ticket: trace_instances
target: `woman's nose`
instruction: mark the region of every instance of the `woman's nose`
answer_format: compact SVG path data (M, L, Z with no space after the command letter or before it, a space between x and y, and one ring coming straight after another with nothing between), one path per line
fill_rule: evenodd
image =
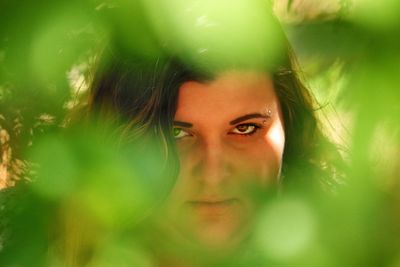
M205 184L212 186L218 185L226 180L229 175L228 170L227 152L222 143L219 140L210 142L203 143L202 147L199 152L199 160L197 166L195 167L197 170L198 178Z

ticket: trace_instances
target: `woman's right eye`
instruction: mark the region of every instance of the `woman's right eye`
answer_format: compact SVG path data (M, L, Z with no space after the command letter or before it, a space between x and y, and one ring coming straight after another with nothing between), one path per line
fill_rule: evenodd
M181 128L173 128L173 134L175 139L179 139L187 136L190 136L190 134Z

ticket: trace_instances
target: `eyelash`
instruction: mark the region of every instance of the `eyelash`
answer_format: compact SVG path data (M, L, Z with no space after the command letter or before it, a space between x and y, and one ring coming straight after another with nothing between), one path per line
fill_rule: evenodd
M262 129L262 126L258 124L254 123L246 123L242 124L236 125L234 129L236 129L241 126L245 126L254 127L254 130L252 132L248 133L242 133L244 134L229 132L229 134L230 134L242 136L246 136L244 137L250 136L254 134L261 129Z
M177 127L174 127L173 131L173 135L175 139L180 139L187 136L190 136L190 133L189 133L185 130L181 128ZM179 133L183 132L187 134L186 135L179 137L177 137L175 131L177 130L182 132Z
M241 126L255 127L254 128L254 130L252 132L248 133L235 133L231 131L228 134L232 135L245 136L245 137L250 136L254 134L261 129L262 129L262 126L258 124L254 123L246 123L242 124L236 125L234 129L236 129ZM175 137L176 139L180 139L186 136L190 136L190 133L189 133L183 129L178 127L174 128L174 130L175 132L175 129L179 131L183 131L183 132L187 133L187 135L180 137Z

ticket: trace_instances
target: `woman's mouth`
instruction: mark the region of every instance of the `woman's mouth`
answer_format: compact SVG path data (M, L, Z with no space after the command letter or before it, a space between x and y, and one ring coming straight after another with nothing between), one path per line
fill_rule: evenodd
M239 200L235 198L229 198L225 199L206 199L192 200L187 202L189 208L201 218L206 219L216 219L227 216L232 216L232 215L239 204Z

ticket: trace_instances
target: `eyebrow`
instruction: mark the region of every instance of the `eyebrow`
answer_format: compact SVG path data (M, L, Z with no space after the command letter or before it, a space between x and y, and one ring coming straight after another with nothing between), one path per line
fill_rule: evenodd
M229 122L230 125L233 125L249 119L256 118L261 118L266 119L271 117L260 113L250 113L252 114L247 114L239 117Z
M193 124L186 122L179 121L175 121L173 122L174 126L178 126L187 128L191 128L193 125Z
M261 118L266 119L270 117L271 116L264 115L260 113L250 113L252 114L247 114L239 117L229 122L230 125L233 125L249 119L256 118ZM193 124L191 123L180 121L174 121L173 124L174 126L178 126L186 128L190 128L193 127Z

